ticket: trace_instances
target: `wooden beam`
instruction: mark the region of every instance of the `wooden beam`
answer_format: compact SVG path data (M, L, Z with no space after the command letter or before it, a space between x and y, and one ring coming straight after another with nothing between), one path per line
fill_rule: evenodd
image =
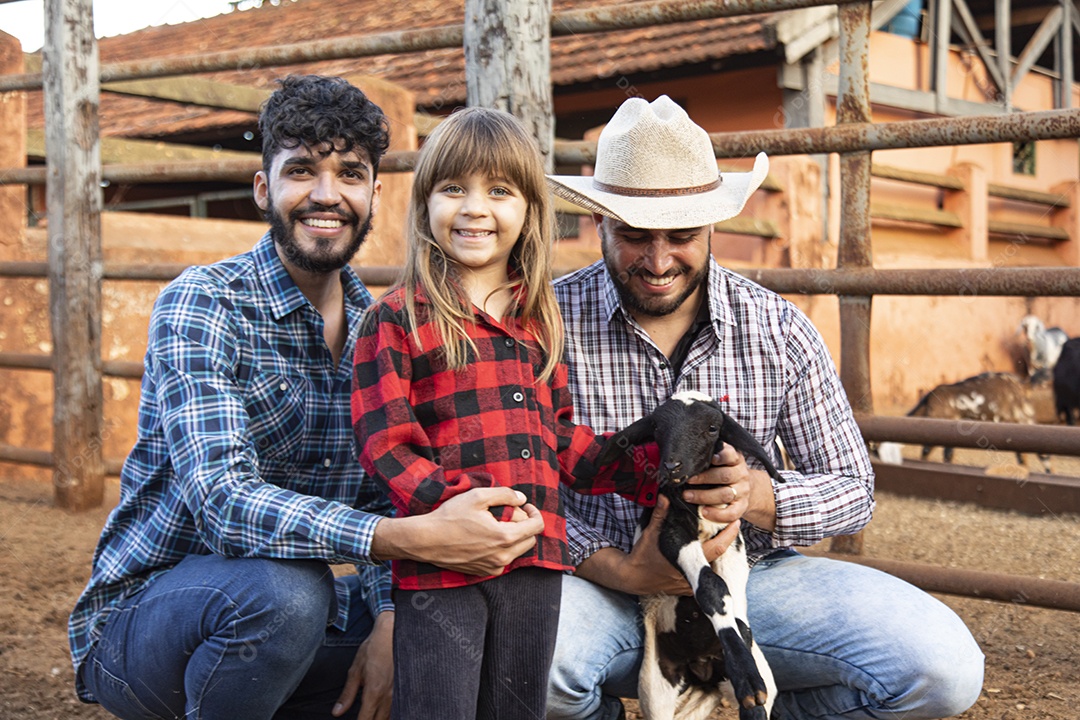
M1018 61L1011 79L1011 85L1014 89L1021 81L1054 38L1062 23L1063 11L1060 6L1053 9L1044 19L1024 49Z
M942 227L957 228L963 227L963 222L958 214L951 212L909 205L882 203L871 203L870 216L875 219L882 219L929 224Z
M192 160L225 160L230 159L243 160L261 157L260 153L226 150L215 150L211 148L149 140L112 138L100 138L100 145L101 162L105 164L127 164L160 163L169 161ZM37 158L46 158L45 130L31 129L27 131L27 156Z
M102 207L98 109L99 105L99 65L97 45L93 32L92 0L45 0L44 97L47 142L51 150L47 173L49 298L54 372L53 445L55 499L60 507L80 511L100 506L104 497L102 368L100 339L102 306L101 291L102 266L100 212Z
M515 115L537 141L549 172L553 171L554 119L550 66L551 0L465 0L464 42L466 69L467 104L501 109Z
M271 90L267 89L217 82L190 75L150 80L133 80L112 82L101 85L101 90L118 94L170 101L225 110L231 110L257 114L262 103L269 97Z

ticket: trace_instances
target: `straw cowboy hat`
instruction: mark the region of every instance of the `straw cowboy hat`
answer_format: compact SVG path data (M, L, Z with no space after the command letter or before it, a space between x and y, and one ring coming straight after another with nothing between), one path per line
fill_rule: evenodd
M709 134L690 119L686 112L665 94L650 103L640 98L631 98L622 104L599 136L594 176L547 176L556 195L594 212L617 219L632 227L647 229L689 228L709 225L738 215L751 194L760 186L768 172L768 160L764 152L757 155L752 172L720 174Z

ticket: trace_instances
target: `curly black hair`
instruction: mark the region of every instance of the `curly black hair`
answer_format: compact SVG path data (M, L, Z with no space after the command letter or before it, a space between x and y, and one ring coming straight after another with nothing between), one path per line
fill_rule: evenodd
M347 153L361 147L366 151L376 174L379 162L389 145L389 124L383 112L360 90L341 78L312 75L290 75L278 81L280 87L264 102L260 110L259 127L262 138L262 158L264 171L269 172L273 159L281 149L292 149L302 145L314 149L324 143L332 143L335 151Z

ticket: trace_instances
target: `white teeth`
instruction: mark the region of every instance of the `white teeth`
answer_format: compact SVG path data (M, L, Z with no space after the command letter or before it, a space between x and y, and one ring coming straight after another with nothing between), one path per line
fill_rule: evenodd
M660 287L672 284L675 280L675 276L663 276L663 277L644 274L640 274L641 279L646 283L655 286Z
M329 220L308 218L301 221L308 226L318 228L325 228L329 229L334 228L340 228L345 224L340 220Z
M455 231L458 234L464 237L484 237L491 234L491 231L482 231L464 230L460 229Z

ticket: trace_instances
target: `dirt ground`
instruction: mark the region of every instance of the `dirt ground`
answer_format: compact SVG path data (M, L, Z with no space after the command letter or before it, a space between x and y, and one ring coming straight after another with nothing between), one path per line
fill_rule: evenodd
M66 637L66 618L87 578L92 552L107 510L75 515L53 508L49 485L25 480L0 480L0 720L33 720L112 717L95 706L82 705L75 697ZM865 533L865 553L869 556L1080 582L1080 517L1050 515L1034 517L937 501L911 499L879 493L876 516ZM987 657L984 690L975 707L958 717L967 720L1075 720L1080 714L1080 614L977 599L941 596L967 622ZM957 462L971 462L958 450ZM732 713L718 713L716 717L732 717ZM631 702L629 716L637 716Z

